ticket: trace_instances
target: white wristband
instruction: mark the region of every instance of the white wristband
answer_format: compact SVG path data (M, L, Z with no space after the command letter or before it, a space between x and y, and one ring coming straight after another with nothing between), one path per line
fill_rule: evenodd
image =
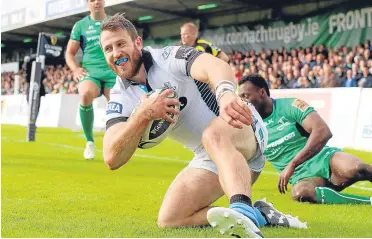
M235 93L236 87L236 86L233 82L229 81L222 81L220 82L219 82L216 88L216 98L218 103L218 105L220 100L225 93L230 92Z

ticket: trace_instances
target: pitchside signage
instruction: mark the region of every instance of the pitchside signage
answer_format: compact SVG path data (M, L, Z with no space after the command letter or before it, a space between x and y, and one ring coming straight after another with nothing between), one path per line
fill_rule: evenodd
M24 8L8 13L5 13L1 15L1 31L4 32L11 29L19 27L21 27L26 24L25 23L26 9Z
M207 30L202 33L202 37L210 41L215 45L227 51L236 50L245 51L249 49L253 49L270 48L277 49L283 46L287 48L298 47L306 47L312 45L324 44L326 46L335 47L343 45L349 46L353 46L372 38L372 7L351 10L339 9L326 14L303 19L297 22L292 22L286 23L282 21L276 21L267 25L257 25L249 28L248 26L237 26L215 29L217 30Z
M39 105L40 103L40 99L39 95L40 95L41 73L42 69L41 68L41 63L39 62L34 61L32 64L31 79L30 83L29 104L29 117L27 131L27 141L35 141L36 127L36 123Z
M51 0L46 3L46 18L55 18L59 16L64 15L81 10L87 10L87 1L85 0Z
M63 56L63 47L64 43L63 41L65 38L58 37L52 34L45 33L41 33L40 38L40 46L39 44L40 50L39 55L45 55L46 57L50 56L53 57L59 57Z

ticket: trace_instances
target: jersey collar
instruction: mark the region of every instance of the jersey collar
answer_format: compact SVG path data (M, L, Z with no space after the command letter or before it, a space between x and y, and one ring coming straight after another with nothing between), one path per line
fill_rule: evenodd
M142 49L142 61L143 61L146 73L147 75L150 69L153 65L153 59L150 52L146 50ZM123 82L126 89L130 86L133 85L139 85L137 82L130 79L122 79ZM146 82L148 86L148 81L146 77Z

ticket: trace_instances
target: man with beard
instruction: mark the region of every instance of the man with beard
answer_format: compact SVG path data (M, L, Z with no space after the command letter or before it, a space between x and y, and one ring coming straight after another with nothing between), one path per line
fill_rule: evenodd
M274 99L270 98L270 92L265 79L258 75L248 75L239 82L239 94L242 99L254 105L264 120L269 134L268 146L264 152L267 159L280 173L278 187L280 193L286 193L288 182L292 185L291 195L294 200L301 202L308 202L326 204L372 204L371 197L342 194L338 192L359 181L372 181L372 165L366 164L357 157L344 152L340 149L332 147L326 145L332 134L328 126L313 108L303 101L295 98L286 98Z
M291 215L284 215L263 201L256 201L252 206L251 195L251 188L264 166L265 161L261 152L265 149L267 134L260 117L255 109L239 99L235 92L237 82L229 65L225 62L209 54L204 53L187 46L172 46L161 49L143 48L142 40L132 23L120 14L116 15L102 23L100 42L108 64L117 74L117 81L111 92L107 113L106 131L103 142L104 160L109 169L115 170L126 164L133 155L146 128L150 121L161 118L173 123L168 113L179 115L178 121L171 131L169 136L194 152L195 156L189 164L175 179L166 194L158 216L158 227L179 227L208 225L208 222L222 234L255 237L262 237L259 227L266 225L276 225L296 227L307 227ZM229 197L230 208L211 208L211 204L225 194ZM155 97L147 97L147 92L166 87L170 88ZM173 91L179 96L179 100L166 98ZM216 96L208 87L208 82L215 88ZM181 104L180 111L170 106ZM202 83L198 86L193 80L195 79ZM136 112L132 113L136 106Z
M102 94L102 90L108 101L109 99L110 88L114 87L116 75L107 65L99 43L100 29L100 25L103 20L107 18L104 7L104 0L88 0L88 5L90 12L90 14L74 24L66 52L66 62L73 73L74 80L79 82L80 108L80 118L86 141L86 147L84 151L84 158L91 161L95 155L95 148L93 135L94 115L92 103L94 99ZM75 56L81 46L83 53L82 67L77 63Z

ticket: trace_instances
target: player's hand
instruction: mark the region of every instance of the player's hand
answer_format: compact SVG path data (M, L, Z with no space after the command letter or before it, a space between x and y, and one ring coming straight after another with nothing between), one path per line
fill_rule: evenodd
M78 68L76 68L73 72L73 79L77 82L83 78L83 77L88 75L88 74L85 69L84 69L80 67Z
M220 100L220 115L227 123L236 128L243 128L243 125L250 125L254 123L252 113L247 103L242 100L241 98L234 93L230 92L228 92L223 95Z
M178 115L180 114L179 110L175 109L172 105L180 105L180 103L178 99L174 99L168 98L166 97L172 94L172 91L173 90L169 89L156 96L153 96L149 97L146 95L142 96L141 101L141 102L137 111L138 112L145 117L146 117L147 120L152 121L150 120L164 119L171 123L175 123L173 119L167 114L171 114Z
M278 189L281 194L285 194L285 191L288 191L287 187L289 180L289 179L293 174L295 172L295 168L294 164L291 163L286 166L286 167L281 173L279 177L278 188Z

